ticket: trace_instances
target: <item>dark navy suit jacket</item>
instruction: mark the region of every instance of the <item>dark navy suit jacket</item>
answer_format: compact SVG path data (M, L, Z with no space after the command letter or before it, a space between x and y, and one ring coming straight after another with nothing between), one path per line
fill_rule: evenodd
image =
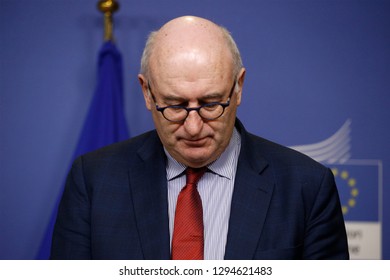
M166 157L156 131L152 131L137 137L112 145L80 157L75 161L69 174L59 209L53 237L51 259L170 259L166 167ZM242 142L235 181L225 255L225 259L349 259L345 228L338 195L333 176L330 170L302 154L246 132L241 123L237 119L236 126L242 137Z

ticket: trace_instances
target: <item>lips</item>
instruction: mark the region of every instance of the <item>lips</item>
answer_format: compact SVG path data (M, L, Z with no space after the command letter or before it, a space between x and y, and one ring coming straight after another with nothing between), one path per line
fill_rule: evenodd
M193 139L182 139L182 140L187 146L192 147L201 147L205 145L208 139L208 137L203 137L205 138Z

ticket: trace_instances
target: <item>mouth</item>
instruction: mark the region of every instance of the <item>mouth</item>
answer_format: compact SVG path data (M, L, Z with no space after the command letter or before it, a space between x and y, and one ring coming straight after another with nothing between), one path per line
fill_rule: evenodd
M193 139L182 139L182 140L186 146L191 147L201 147L205 146L206 143L208 139L208 137L203 137L205 138Z

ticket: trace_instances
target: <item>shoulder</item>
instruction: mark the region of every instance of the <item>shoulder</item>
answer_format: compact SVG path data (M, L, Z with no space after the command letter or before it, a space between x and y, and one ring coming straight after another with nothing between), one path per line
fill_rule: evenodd
M236 126L241 136L242 145L242 149L243 153L245 153L247 157L252 157L252 161L260 158L264 160L269 164L273 165L294 166L292 165L308 166L312 166L318 168L323 168L323 165L304 154L290 148L264 138L253 134L247 131L241 123L237 120Z
M159 139L155 130L153 130L135 137L119 142L106 146L91 152L85 154L78 157L75 161L75 163L79 162L83 162L83 165L97 167L100 165L105 165L109 164L114 165L128 165L135 161L139 158L139 152L146 149L151 151L154 149L161 149L161 143Z
M328 168L308 156L290 148L258 136L248 132L242 127L240 128L241 138L241 157L242 161L249 162L251 166L266 166L267 171L272 173L274 178L284 178L287 180L294 180L305 181L310 180L321 181L323 177L326 174L330 172Z
M323 167L323 165L306 155L293 149L275 142L268 140L252 134L248 133L248 135L252 142L255 148L268 162L273 163L278 163L290 166L295 164L302 165L306 165L321 168Z

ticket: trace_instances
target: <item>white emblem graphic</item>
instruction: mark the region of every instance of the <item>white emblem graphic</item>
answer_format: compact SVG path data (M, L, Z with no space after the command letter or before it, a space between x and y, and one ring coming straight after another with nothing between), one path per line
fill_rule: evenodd
M350 137L351 129L351 122L352 122L349 118L341 127L337 132L327 139L317 143L304 145L294 146L289 147L307 155L315 160L319 162L330 164L338 163L342 164L349 160L351 156L351 135Z

